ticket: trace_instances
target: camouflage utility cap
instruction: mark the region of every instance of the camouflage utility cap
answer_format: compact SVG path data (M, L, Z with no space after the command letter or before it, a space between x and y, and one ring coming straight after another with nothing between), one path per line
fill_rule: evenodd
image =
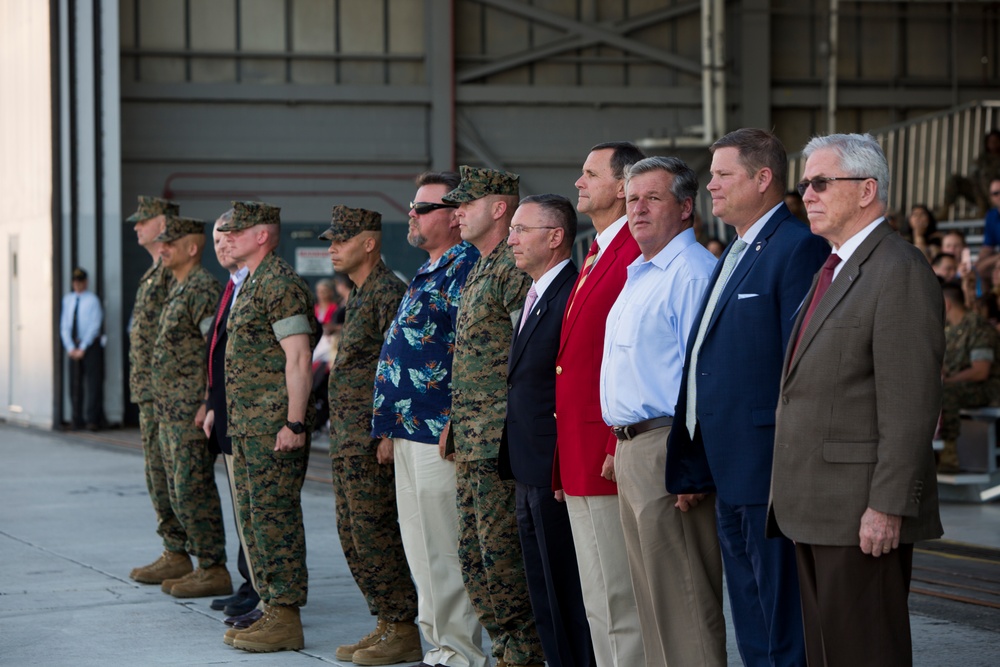
M179 239L189 234L205 234L205 225L204 221L191 218L182 217L168 216L166 220L165 230L155 239L158 242L171 242Z
M377 232L381 231L381 214L377 212L358 208L351 208L341 205L334 205L332 211L331 227L318 237L322 240L333 241L347 241L363 231L372 231Z
M140 195L138 198L138 207L137 211L127 218L125 222L138 222L147 220L162 215L172 215L176 216L179 212L179 205L175 202L157 197L145 196Z
M460 167L461 177L461 182L456 188L442 197L442 201L456 204L473 201L488 195L506 195L519 196L519 175L504 171L485 168L475 168L464 165Z
M263 202L247 201L232 201L233 215L231 220L217 227L219 231L228 232L247 229L257 225L271 224L280 225L280 208Z

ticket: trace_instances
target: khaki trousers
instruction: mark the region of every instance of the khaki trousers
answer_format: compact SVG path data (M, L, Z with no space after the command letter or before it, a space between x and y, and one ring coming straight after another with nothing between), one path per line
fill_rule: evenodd
M632 583L638 610L647 665L670 667L702 666L727 666L721 555L716 529L714 495L709 496L685 513L675 507L676 497L665 490L666 443L670 426L642 433L632 440L618 442L614 469L618 481L622 524Z
M455 464L440 458L438 446L394 437L396 500L401 534L407 561L417 590L419 626L426 641L432 647L424 655L423 662L430 665L445 664L451 667L487 667L489 662L482 648L482 629L464 586L457 552L458 534Z
M618 495L596 496L565 496L577 559L582 590L596 661L598 667L628 667L646 664L635 598L630 578L621 575L629 568L621 519Z

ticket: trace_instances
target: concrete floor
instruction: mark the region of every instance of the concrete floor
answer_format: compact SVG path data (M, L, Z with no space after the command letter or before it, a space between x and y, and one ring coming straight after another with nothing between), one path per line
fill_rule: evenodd
M154 529L155 521L143 480L143 463L140 451L109 446L92 437L24 429L0 423L0 665L207 665L248 664L271 665L344 664L333 657L337 645L355 641L375 625L344 561L335 529L332 492L327 484L307 481L302 497L307 532L310 599L302 614L306 643L304 651L251 655L223 645L222 613L209 610L209 598L182 602L162 593L157 586L140 585L127 578L131 568L154 560L161 550ZM912 614L915 665L924 666L961 665L965 667L996 665L1000 634L946 618ZM1000 548L1000 505L943 505L942 512L948 539ZM235 539L224 473L219 466L216 474L223 497L230 557L235 564ZM741 665L729 625L729 665Z

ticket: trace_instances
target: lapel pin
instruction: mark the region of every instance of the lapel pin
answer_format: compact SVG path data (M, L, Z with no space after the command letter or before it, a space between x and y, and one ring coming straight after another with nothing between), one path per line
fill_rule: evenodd
M762 247L760 243L758 243L755 248L755 251L759 252L760 251Z

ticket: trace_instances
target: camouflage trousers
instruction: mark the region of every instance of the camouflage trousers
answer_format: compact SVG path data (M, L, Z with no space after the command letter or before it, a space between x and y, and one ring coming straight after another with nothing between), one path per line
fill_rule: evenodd
M225 534L223 524L220 498L215 481L214 466L216 455L210 451L203 432L191 422L160 422L159 427L159 436L171 506L187 537L186 550L198 559L200 567L205 568L226 563Z
M411 621L417 617L417 598L404 551L398 520L395 493L394 466L379 464L373 455L332 458L332 472L337 528L343 551L352 574L366 601L371 614L389 622Z
M459 537L458 552L464 584L481 623L491 637L494 657L503 659L508 665L543 664L544 658L530 602L516 519L515 482L500 480L496 459L456 461L457 491L457 504L459 516Z
M945 383L943 387L942 402L942 421L939 435L942 440L957 440L960 433L960 409L982 407L990 404L993 398L988 383Z
M166 471L161 453L158 424L155 414L154 404L152 400L138 403L140 423L140 430L144 456L144 468L146 485L157 519L157 533L162 539L164 548L173 552L182 552L186 550L187 536L181 523L174 513L170 500L170 494Z
M271 605L304 606L307 600L308 578L306 563L306 545L301 506L301 491L308 463L311 436L306 436L306 446L292 452L274 452L275 434L264 435L232 438L233 466L238 512L258 592L264 602Z

